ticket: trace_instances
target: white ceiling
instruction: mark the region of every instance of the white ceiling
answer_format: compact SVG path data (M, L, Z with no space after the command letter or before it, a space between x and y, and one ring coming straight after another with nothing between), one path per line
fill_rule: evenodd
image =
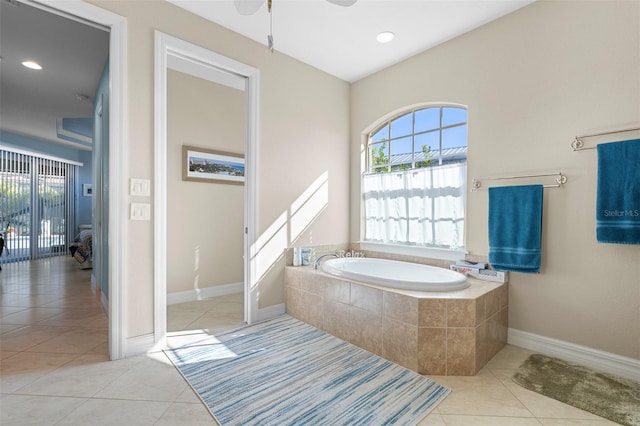
M108 32L23 4L16 5L0 0L0 92L0 129L15 133L85 149L90 148L57 138L56 120L60 118L93 117L93 99L100 77L108 56L109 40ZM28 58L40 63L44 68L39 71L29 70L20 64ZM80 101L76 95L86 95L90 99Z
M342 7L323 0L273 0L273 32L276 50L347 81L352 82L527 5L534 0L359 0L352 7ZM108 32L22 4L15 6L4 0L0 1L0 129L62 144L75 145L56 136L56 119L64 117L92 117L92 98L88 102L77 99L76 94L93 96L108 54ZM232 0L168 0L175 4L265 45L270 26L265 0L256 0L262 3L256 13L250 16L239 15ZM374 38L380 31L393 31L397 36L389 44L379 44ZM40 61L45 69L37 72L26 69L19 63L28 58ZM86 146L74 145L86 150Z
M339 6L324 0L273 0L272 18L275 50L288 55L344 80L353 82L496 19L533 2L533 0L361 0L350 7ZM263 3L255 14L246 17L238 13L232 0L167 0L172 3L227 28L266 45L269 31L269 18L265 0L257 0ZM396 34L394 40L386 44L379 44L374 37L382 31L390 31ZM237 0L251 2L256 0Z

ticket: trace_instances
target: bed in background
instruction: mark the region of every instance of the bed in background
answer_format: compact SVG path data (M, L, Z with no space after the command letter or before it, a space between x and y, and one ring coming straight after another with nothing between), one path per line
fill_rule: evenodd
M81 265L81 269L87 269L92 268L92 229L81 229L75 238L73 243L70 244L69 249L72 257Z

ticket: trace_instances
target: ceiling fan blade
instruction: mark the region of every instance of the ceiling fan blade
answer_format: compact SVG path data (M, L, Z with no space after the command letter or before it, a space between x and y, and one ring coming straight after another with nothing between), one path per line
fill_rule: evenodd
M326 0L329 2L333 4L340 5L340 6L349 7L353 5L358 1L356 0Z
M255 14L260 8L264 4L265 0L234 0L234 5L238 13L246 16Z

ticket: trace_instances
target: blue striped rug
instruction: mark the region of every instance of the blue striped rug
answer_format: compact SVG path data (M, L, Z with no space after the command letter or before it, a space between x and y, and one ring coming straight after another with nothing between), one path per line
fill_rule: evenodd
M275 319L204 339L198 342L164 351L198 394L221 425L392 425L415 425L443 400L450 390L423 376L352 345L285 314Z

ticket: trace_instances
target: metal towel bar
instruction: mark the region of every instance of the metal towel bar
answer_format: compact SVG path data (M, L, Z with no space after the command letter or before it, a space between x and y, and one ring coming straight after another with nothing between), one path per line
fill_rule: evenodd
M482 185L482 181L487 180L500 180L517 179L530 178L541 177L556 176L556 184L546 184L542 186L546 188L556 187L560 187L567 182L567 176L560 172L554 172L552 173L546 173L525 175L503 176L499 177L474 179L472 181L472 191L483 189Z
M595 149L597 147L585 147L584 144L583 138L602 136L613 134L631 132L636 131L640 131L640 127L638 128L632 128L613 131L598 133L579 136L575 136L574 140L571 143L571 147L574 151Z

